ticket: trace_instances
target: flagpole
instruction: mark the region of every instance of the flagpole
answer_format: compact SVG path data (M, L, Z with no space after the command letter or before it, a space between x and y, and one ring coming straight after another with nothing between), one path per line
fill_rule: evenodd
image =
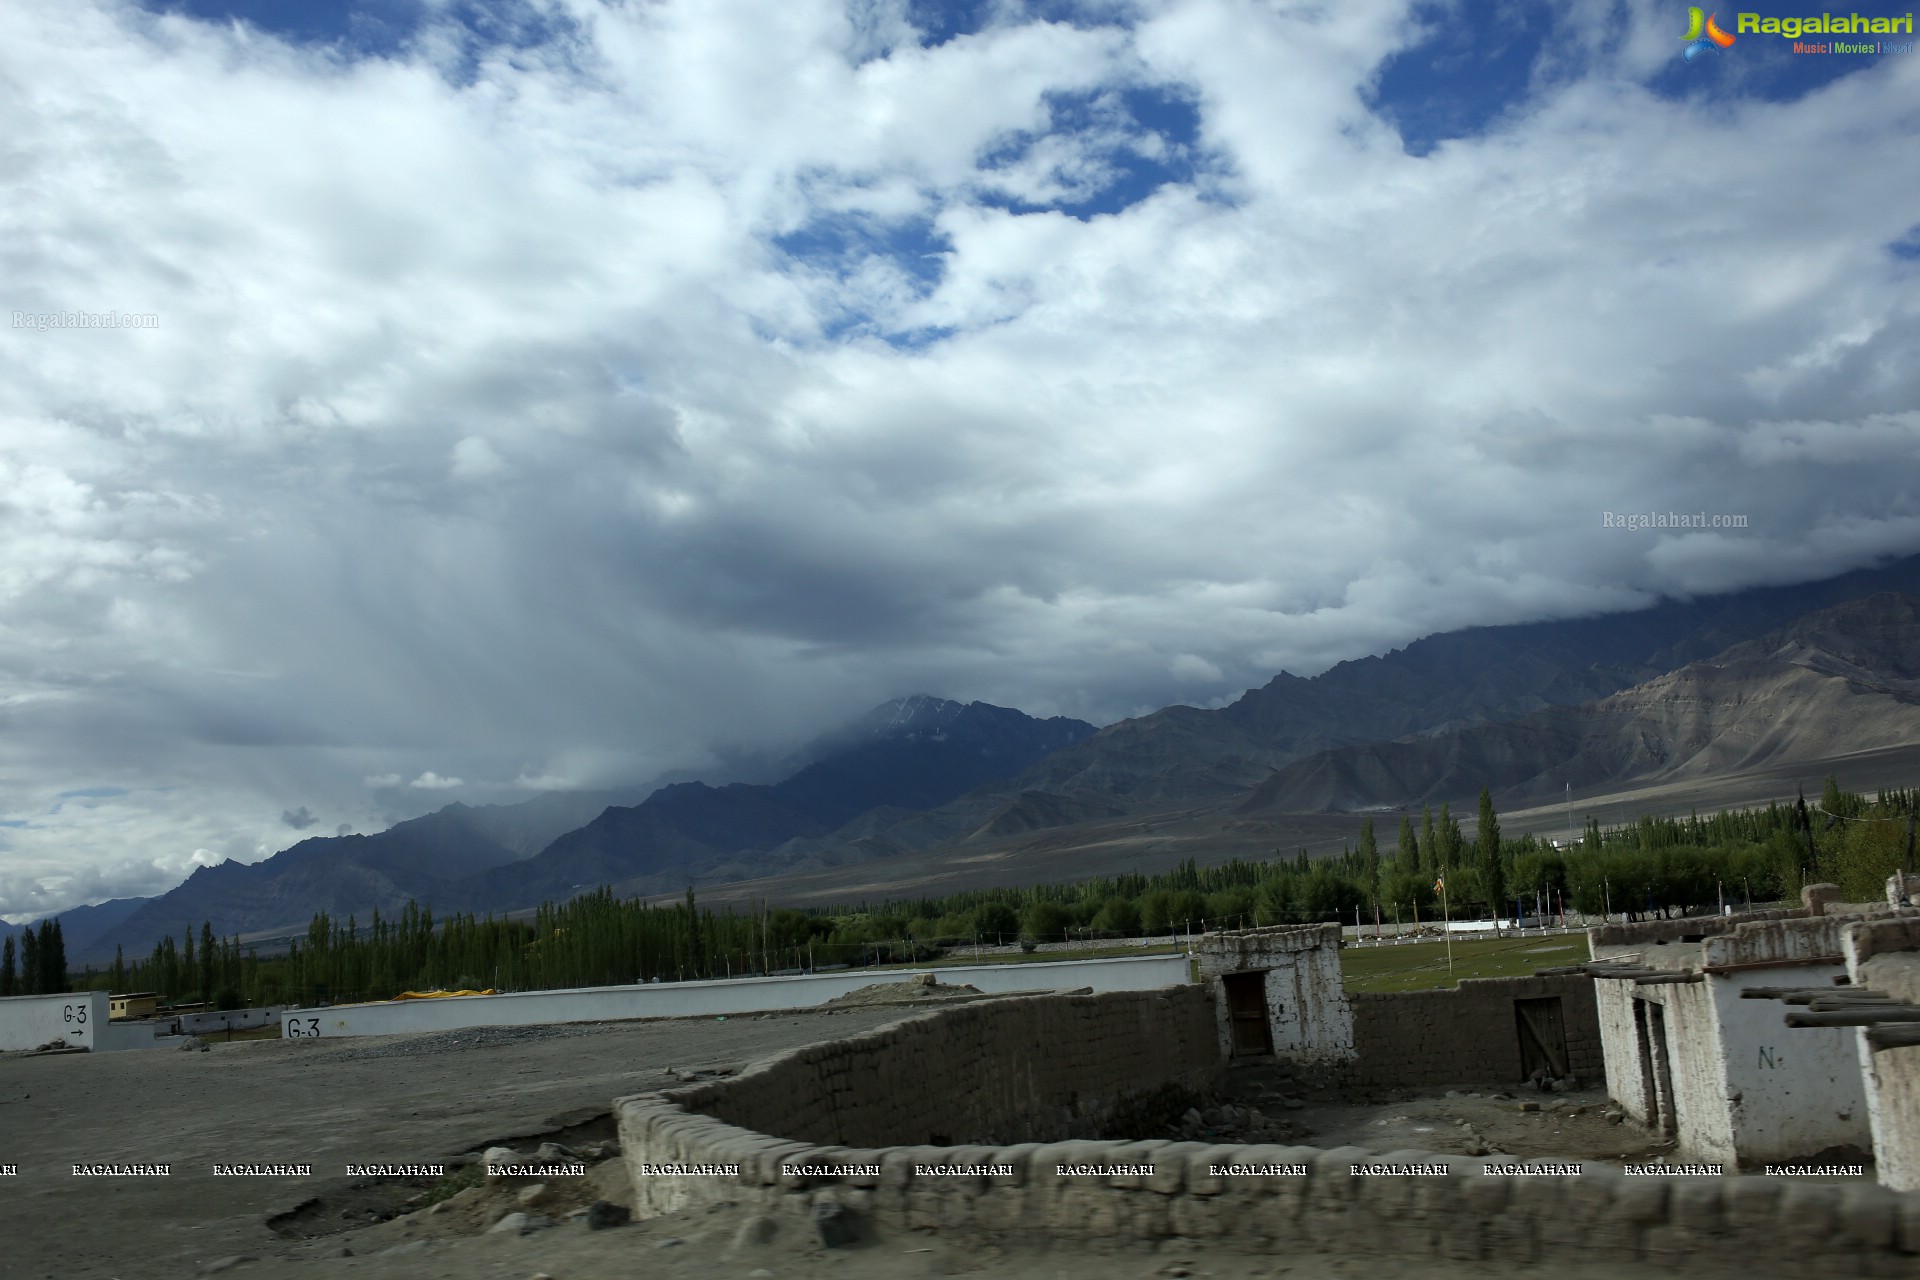
M1454 969L1451 945L1450 912L1448 905L1443 869L1439 878L1439 883L1443 904L1443 930L1445 934L1449 971L1449 976L1453 977Z

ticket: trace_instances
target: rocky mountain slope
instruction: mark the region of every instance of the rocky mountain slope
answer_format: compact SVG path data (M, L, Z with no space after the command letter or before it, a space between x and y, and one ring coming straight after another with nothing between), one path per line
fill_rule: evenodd
M1510 722L1477 726L1445 734L1324 751L1280 769L1255 788L1236 812L1246 814L1385 808L1468 801L1487 785L1503 805L1551 800L1569 783L1577 789L1725 774L1920 743L1920 596L1883 593L1813 613L1775 632L1617 693L1576 707L1546 709Z
M977 845L1022 825L1035 830L1221 803L1263 784L1275 771L1327 751L1516 720L1547 707L1578 707L1777 630L1814 611L1881 591L1920 593L1920 555L1817 582L1663 603L1638 611L1583 619L1474 628L1429 636L1385 655L1344 662L1310 679L1283 673L1218 711L1177 706L1107 726L1084 742L1046 757L1018 776L986 785L941 808L895 816L872 814L844 830L790 842L754 867L731 866L738 874L834 866L857 860ZM1344 784L1328 783L1297 797L1308 812L1325 808Z

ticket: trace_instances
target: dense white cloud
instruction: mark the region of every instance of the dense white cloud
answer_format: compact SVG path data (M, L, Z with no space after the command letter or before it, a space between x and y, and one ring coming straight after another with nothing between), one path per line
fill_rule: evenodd
M1284 667L1303 673L1443 627L1629 607L1657 596L1819 575L1918 547L1915 262L1885 251L1920 215L1906 150L1920 61L1895 58L1791 102L1658 97L1643 82L1672 46L1671 13L1641 6L1618 41L1569 25L1564 48L1592 55L1490 130L1413 158L1366 99L1385 59L1420 34L1401 5L1288 10L1237 0L1103 6L1112 22L1003 21L921 48L900 4L567 3L571 34L537 49L480 51L443 26L389 57L357 59L102 0L0 13L0 118L13 194L0 211L0 313L153 312L156 329L8 327L0 370L0 821L0 889L0 911L16 914L165 886L208 858L264 856L303 823L369 829L442 800L634 781L741 746L786 744L885 697L918 689L1106 720L1176 699L1213 702ZM1113 186L1129 157L1180 153L1189 176L1097 217L1071 205ZM1604 511L1744 512L1745 531L1603 530ZM1150 89L1192 105L1195 137L1169 138L1125 110L1126 94Z

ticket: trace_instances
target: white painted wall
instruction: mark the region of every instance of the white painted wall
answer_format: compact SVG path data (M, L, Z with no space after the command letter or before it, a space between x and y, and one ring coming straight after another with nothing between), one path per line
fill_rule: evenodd
M1598 978L1594 982L1607 1088L1612 1099L1633 1119L1644 1126L1652 1122L1653 1100L1649 1095L1639 1052L1638 1030L1633 1008L1635 985L1630 980Z
M1863 1085L1866 1091L1878 1182L1895 1190L1920 1192L1920 1046L1875 1050L1862 1032L1857 1045ZM1910 918L1859 924L1849 931L1845 949L1854 985L1883 992L1904 1003L1920 1003L1920 919Z
M1094 992L1156 989L1188 982L1190 961L1183 955L896 970L852 970L823 974L650 984L401 1001L287 1011L281 1022L287 1038L373 1035L486 1026L524 1025L684 1016L710 1016L809 1008L870 985L906 981L920 973L933 973L942 985L970 985L989 993L1091 988Z
M282 1007L273 1007L215 1011L180 1015L176 1020L182 1034L206 1035L217 1034L228 1030L239 1031L270 1025L281 1021L286 1010Z
M1666 1043L1674 1095L1675 1135L1682 1153L1699 1159L1734 1164L1740 1156L1732 1114L1733 1098L1727 1075L1718 1005L1709 979L1703 983L1641 986L1644 999L1664 1006Z
M1353 1014L1345 994L1337 947L1324 947L1292 954L1289 963L1269 971L1265 987L1276 1054L1302 1060L1349 1060L1354 1054ZM1216 1003L1224 1007L1224 998Z
M1775 1000L1741 999L1738 991L1747 986L1828 988L1843 970L1838 964L1765 969L1710 977L1706 984L1717 1006L1733 1140L1743 1162L1783 1161L1809 1156L1829 1146L1849 1144L1868 1151L1873 1146L1859 1051L1860 1032L1853 1028L1788 1028L1783 1020L1787 1007Z
M63 1040L71 1047L93 1048L98 1030L109 1022L109 1008L107 992L89 992L0 998L0 1051L30 1050L56 1039Z
M188 1039L184 1036L173 1033L173 1021L124 1020L109 1023L97 1031L93 1052L104 1052L143 1049L176 1048Z

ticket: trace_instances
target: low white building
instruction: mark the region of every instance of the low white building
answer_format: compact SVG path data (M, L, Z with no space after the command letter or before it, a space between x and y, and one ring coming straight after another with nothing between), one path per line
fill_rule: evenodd
M1609 1091L1628 1114L1650 1128L1672 1136L1683 1156L1743 1167L1802 1160L1843 1147L1865 1152L1872 1142L1866 1094L1861 1081L1856 1032L1842 1027L1789 1032L1777 1003L1742 996L1749 989L1833 987L1847 976L1842 944L1845 929L1857 916L1823 916L1820 901L1809 899L1809 909L1747 916L1713 917L1596 928L1589 933Z

